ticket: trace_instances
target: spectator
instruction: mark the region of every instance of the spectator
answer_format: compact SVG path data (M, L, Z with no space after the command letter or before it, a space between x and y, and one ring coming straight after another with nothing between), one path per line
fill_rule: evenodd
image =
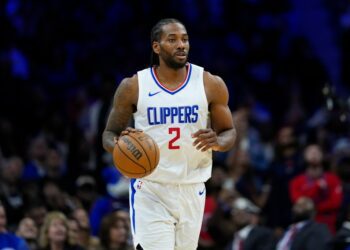
M13 228L21 219L23 215L25 198L23 192L23 186L20 178L22 174L23 168L23 163L21 158L17 156L13 156L8 159L5 159L3 166L1 169L0 195L0 197L7 212L7 223L8 227Z
M22 177L24 181L34 181L39 180L45 176L46 172L46 162L47 154L49 149L48 147L48 143L46 137L42 135L39 135L31 140L28 150L29 157L29 161L25 164Z
M64 212L65 214L69 214L75 207L80 206L80 204L77 200L72 197L67 193L61 190L57 183L53 181L48 180L44 182L43 187L43 195L45 202L46 200L46 205L49 211L53 211L55 210Z
M264 182L260 176L256 174L256 169L252 166L252 162L249 154L247 150L241 148L236 150L236 151L232 156L234 159L229 167L229 175L230 179L227 179L228 182L232 181L232 184L237 192L241 195L251 200L260 207L264 207L266 203L269 194L270 188L268 184Z
M72 216L73 220L77 223L77 245L78 245L87 250L96 250L100 246L99 241L100 240L96 237L92 236L91 231L90 223L89 220L88 215L85 209L81 208L77 208L72 212ZM127 217L127 218L129 222L129 217Z
M0 249L17 250L29 250L29 249L24 239L13 234L8 232L6 227L7 225L7 221L5 208L1 202L0 203Z
M96 200L98 198L98 194L97 190L96 181L92 176L88 175L80 175L76 180L75 185L76 187L75 196L80 202L86 211L90 211L92 205Z
M244 151L248 154L248 158L250 159L251 165L254 171L263 175L267 170L270 164L271 157L269 156L267 147L263 143L259 131L251 124L252 108L252 104L247 103L245 106L241 107L236 111L232 114L234 119L237 132L237 140L236 144L237 146L230 151L227 158L227 165L232 165L234 158L234 153L237 149Z
M102 219L101 225L99 233L99 237L101 242L101 250L130 250L134 249L132 245L128 243L128 237L129 233L128 231L128 227L124 219L115 216L115 214L109 214Z
M66 164L64 161L62 153L56 148L49 148L47 154L45 163L46 171L45 178L49 180L51 180L57 183L60 183L64 191L69 191L70 185L69 187L70 182L64 181L68 178L65 178Z
M270 182L271 190L267 199L267 203L265 209L264 208L267 218L267 225L275 230L276 234L280 234L291 222L291 208L292 204L289 196L287 196L289 188L288 184L291 179L302 171L301 158L299 150L299 146L297 137L293 127L289 126L283 126L278 130L275 147L275 156L271 168L271 177Z
M304 155L306 166L305 172L292 179L290 183L290 196L294 204L300 197L306 196L313 200L316 210L316 214L315 221L326 224L331 232L335 233L336 229L335 229L338 211L341 205L343 195L342 194L342 187L339 178L334 174L324 170L323 161L323 155L321 149L318 145L312 144L305 148Z
M305 197L300 197L295 203L293 207L293 222L286 231L283 236L279 241L277 245L277 250L301 250L299 249L308 250L327 250L331 239L331 235L326 225L318 223L314 221L315 209L313 201L309 198Z
M120 218L124 220L126 224L128 233L128 239L127 241L129 245L133 245L133 241L131 229L131 220L129 212L129 210L124 209L120 209L113 212L113 214L118 218Z
M78 245L78 235L79 227L78 222L74 219L68 219L68 241L70 245L74 246Z
M226 249L229 250L270 250L274 249L274 239L272 231L262 226L258 226L258 216L260 209L247 199L242 197L236 199L233 204L232 213L233 222L236 228L236 231L232 242L230 242Z
M24 217L19 223L18 230L17 228L16 235L23 238L26 242L30 250L38 250L38 244L37 240L38 236L38 229L35 223L32 219L28 217Z
M69 241L69 228L68 221L65 215L60 212L54 211L47 214L45 218L44 223L40 229L39 240L39 246L41 250L81 250L81 247L71 245Z
M32 219L37 227L37 228L41 228L47 213L47 208L44 203L44 202L39 199L35 199L37 200L30 200L27 205L26 208L25 216Z

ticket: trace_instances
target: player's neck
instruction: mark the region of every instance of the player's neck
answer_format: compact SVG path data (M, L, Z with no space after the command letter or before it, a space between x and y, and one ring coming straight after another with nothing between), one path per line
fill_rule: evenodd
M183 82L187 75L187 71L188 69L187 65L181 68L177 69L171 68L163 64L161 64L155 68L158 80L164 85L170 88L170 89L175 88L180 84Z

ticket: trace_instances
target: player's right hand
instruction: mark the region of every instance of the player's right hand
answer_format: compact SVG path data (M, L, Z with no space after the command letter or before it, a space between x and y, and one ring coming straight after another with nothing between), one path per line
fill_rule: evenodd
M126 129L121 132L120 136L126 135L130 133L139 133L144 131L140 129L136 129L131 127L127 127Z
M113 137L114 144L117 144L119 137L124 136L122 135L126 135L130 133L138 133L143 132L143 130L137 129L130 127L128 127L120 133L120 136L117 136Z

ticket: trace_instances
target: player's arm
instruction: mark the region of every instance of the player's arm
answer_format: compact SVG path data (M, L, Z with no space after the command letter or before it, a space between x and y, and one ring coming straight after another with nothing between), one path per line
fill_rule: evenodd
M216 151L227 151L232 148L235 142L236 138L236 130L234 126L231 112L228 105L229 95L228 90L225 83L220 77L212 75L206 71L204 74L204 81L205 89L209 105L211 128L201 129L192 135L196 138L193 144L202 151L206 151L210 148Z
M138 97L138 86L137 77L133 76L132 78L126 78L122 80L115 93L113 102L112 107L107 120L107 123L102 135L102 141L104 149L109 152L112 153L117 139L119 136L125 133L125 131L132 131L132 128L127 128L132 117L133 112L136 110L136 106Z

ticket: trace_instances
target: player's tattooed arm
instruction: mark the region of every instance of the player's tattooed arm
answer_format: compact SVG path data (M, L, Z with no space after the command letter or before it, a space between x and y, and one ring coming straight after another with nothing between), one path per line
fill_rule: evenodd
M117 89L115 93L112 107L108 117L106 127L104 131L102 136L103 146L108 152L112 152L117 138L125 131L130 123L132 117L132 113L135 112L138 95L138 88L137 79L135 75L134 77L130 78L125 78L120 84ZM128 128L129 130L132 128Z

